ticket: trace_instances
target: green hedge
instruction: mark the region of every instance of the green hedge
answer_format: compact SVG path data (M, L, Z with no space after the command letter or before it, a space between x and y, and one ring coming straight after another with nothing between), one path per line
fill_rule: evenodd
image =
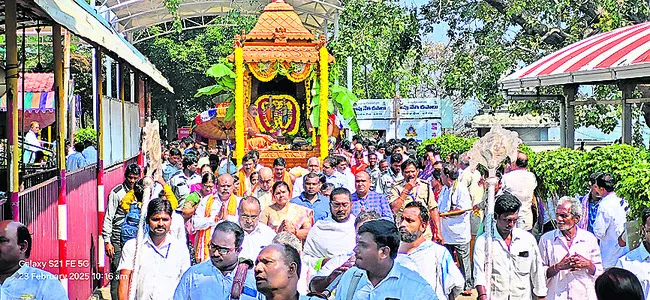
M604 172L611 173L617 181L616 193L621 197L627 199L631 210L630 217L637 219L644 207L650 207L650 153L645 149L628 145L617 144L596 149L588 152L564 148L534 153L527 145L520 146L520 150L529 156L529 169L538 176L538 184L537 195L543 199L557 199L563 196L584 195L588 190L588 177L595 172ZM470 149L472 144L477 139L470 139L447 135L426 140L418 149L418 153L423 153L425 145L434 144L439 147L443 158L450 152L463 153Z
M97 132L92 128L82 128L75 131L74 136L74 143L84 142L88 140L93 144L97 144Z
M418 155L424 155L426 146L433 144L437 146L440 150L441 159L445 159L449 153L456 153L458 154L466 152L471 149L474 142L479 139L475 138L466 138L460 137L453 135L444 135L429 139L423 141L417 149Z

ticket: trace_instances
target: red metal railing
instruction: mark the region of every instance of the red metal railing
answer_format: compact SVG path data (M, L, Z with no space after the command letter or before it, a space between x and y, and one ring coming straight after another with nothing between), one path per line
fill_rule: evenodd
M20 221L27 226L32 236L32 248L29 263L34 266L56 274L58 273L59 263L59 257L57 231L57 214L58 208L57 201L59 185L58 176L36 185L19 193L19 215Z

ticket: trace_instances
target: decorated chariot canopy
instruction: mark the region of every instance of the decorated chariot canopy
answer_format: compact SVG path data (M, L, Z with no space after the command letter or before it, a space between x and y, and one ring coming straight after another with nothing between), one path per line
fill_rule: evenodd
M334 57L330 55L326 49L326 39L322 34L317 40L314 34L306 29L293 7L282 0L274 0L265 7L254 28L247 34L235 37L234 53L227 58L235 64L236 77L235 92L235 109L236 155L239 164L246 149L251 149L251 140L259 138L250 133L253 124L259 133L271 136L264 144L271 140L285 141L294 137L312 138L312 144L316 145L316 128L318 128L320 154L323 159L327 154L327 134L328 64L334 62ZM312 103L311 94L313 80L319 80L320 91L318 105ZM317 124L311 124L310 117L313 111L318 113ZM254 118L254 122L244 124L246 118Z

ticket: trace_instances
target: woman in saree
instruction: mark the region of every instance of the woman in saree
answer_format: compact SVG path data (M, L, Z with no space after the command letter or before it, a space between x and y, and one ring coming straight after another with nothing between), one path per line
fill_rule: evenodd
M273 185L272 192L275 203L265 208L260 216L260 222L267 225L272 228L277 232L288 232L294 235L304 242L314 222L313 217L313 210L293 203L288 202L291 200L288 183L282 181L278 181Z

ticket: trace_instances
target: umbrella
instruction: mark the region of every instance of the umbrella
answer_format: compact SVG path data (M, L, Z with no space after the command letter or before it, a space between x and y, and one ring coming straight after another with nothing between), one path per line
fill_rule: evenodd
M227 138L231 138L232 131L234 128L234 120L224 121L227 109L230 104L229 102L222 102L217 104L216 108L213 108L205 111L196 116L191 127L191 132L195 133L205 138L217 140L226 140Z

